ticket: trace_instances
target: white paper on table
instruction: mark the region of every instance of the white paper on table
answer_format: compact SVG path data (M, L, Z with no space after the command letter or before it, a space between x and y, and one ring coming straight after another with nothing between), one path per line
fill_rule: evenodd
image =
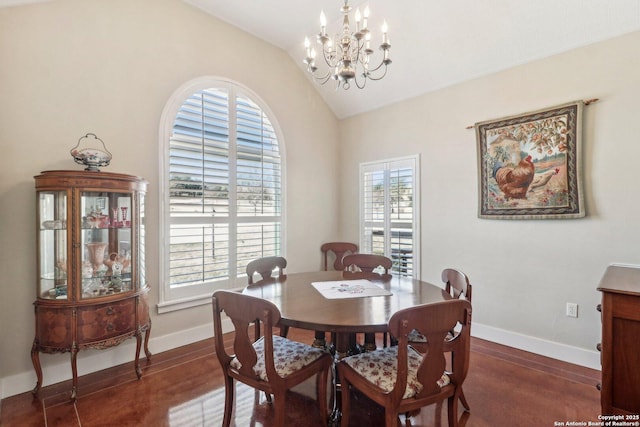
M312 286L321 293L322 296L328 299L337 299L356 298L378 296L389 296L393 293L374 283L368 280L362 279L358 279L356 280L328 281L312 282Z

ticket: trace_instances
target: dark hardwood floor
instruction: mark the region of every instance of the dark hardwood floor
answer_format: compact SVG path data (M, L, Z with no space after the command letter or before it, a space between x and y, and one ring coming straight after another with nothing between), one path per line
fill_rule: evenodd
M48 427L93 426L217 426L221 424L224 402L224 386L219 365L214 353L213 340L207 340L155 355L150 362L142 362L144 373L141 379L137 380L131 363L81 377L79 381L78 398L75 404L69 401L70 381L44 387L37 399L29 392L3 399L0 411L0 425L4 427L44 426ZM541 427L561 425L557 423L597 421L600 410L599 392L594 388L600 377L600 372L473 338L470 370L464 388L472 412L462 413L460 426L472 427L521 426ZM273 411L263 395L241 384L237 386L235 408L235 426L272 426ZM316 403L305 394L314 388L311 384L307 391L304 387L288 395L287 426L318 426ZM383 426L383 411L360 395L353 397L351 426ZM409 420L411 426L443 426L447 424L446 406L436 405L426 408ZM292 329L288 337L305 342L312 342L313 332Z

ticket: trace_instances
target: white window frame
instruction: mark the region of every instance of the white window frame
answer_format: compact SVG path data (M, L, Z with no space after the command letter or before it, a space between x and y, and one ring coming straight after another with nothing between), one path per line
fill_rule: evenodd
M389 197L389 171L400 167L409 168L413 171L413 189L412 198L413 202L412 209L413 213L412 224L412 254L413 258L412 269L412 278L420 279L420 255L421 251L420 216L420 160L419 155L414 155L369 162L361 163L359 169L359 235L360 251L364 253L372 253L365 236L366 229L382 225L384 229L384 255L391 258L390 230L394 221L391 221ZM365 216L365 173L374 171L384 171L384 217L382 221L367 222Z
M173 131L173 125L179 110L187 99L195 93L211 88L220 88L229 90L229 100L235 99L236 95L241 95L251 100L265 113L274 129L278 141L281 165L281 172L280 255L286 257L286 175L284 140L280 127L274 115L266 104L255 92L243 85L232 80L216 76L204 76L192 80L184 84L174 92L166 104L161 117L159 133L159 201L160 210L159 215L159 302L157 307L159 314L211 303L211 294L218 289L239 289L245 286L247 282L246 276L235 277L230 270L229 280L175 288L170 288L169 269L170 242L169 235L170 220L169 209L169 144ZM230 224L242 222L242 218L230 218ZM230 133L235 133L234 127L230 124ZM230 148L230 156L235 152L235 148ZM236 198L230 197L230 204ZM236 169L231 164L230 169Z

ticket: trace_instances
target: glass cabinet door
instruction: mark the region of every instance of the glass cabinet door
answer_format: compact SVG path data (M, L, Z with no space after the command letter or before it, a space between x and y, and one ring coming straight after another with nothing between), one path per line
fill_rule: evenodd
M139 201L140 223L139 227L140 233L140 237L138 243L139 247L138 254L138 263L137 267L139 272L138 275L140 281L138 286L141 288L146 287L147 282L146 279L146 271L145 267L146 263L146 257L145 259L146 249L145 245L146 237L146 224L145 201L145 196L142 192L139 196Z
M98 298L104 296L133 290L132 277L132 236L133 198L131 193L96 192L80 192L82 218L81 223L81 265L82 287L80 295L80 299Z
M38 206L40 264L39 269L39 297L47 299L68 299L67 273L68 264L67 255L67 191L47 191L39 193Z

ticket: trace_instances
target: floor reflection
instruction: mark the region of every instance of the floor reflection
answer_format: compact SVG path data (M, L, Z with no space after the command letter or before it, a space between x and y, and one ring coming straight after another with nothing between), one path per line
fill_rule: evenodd
M217 426L222 424L224 413L224 405L225 389L222 387L199 397L170 408L168 413L169 425L173 427L186 427ZM244 427L262 427L272 425L273 417L273 409L271 404L267 401L264 393L240 383L236 383L236 391L231 426ZM286 397L288 407L293 409L287 412L287 425L311 426L320 425L317 406L315 401L309 397L296 392L289 392Z

